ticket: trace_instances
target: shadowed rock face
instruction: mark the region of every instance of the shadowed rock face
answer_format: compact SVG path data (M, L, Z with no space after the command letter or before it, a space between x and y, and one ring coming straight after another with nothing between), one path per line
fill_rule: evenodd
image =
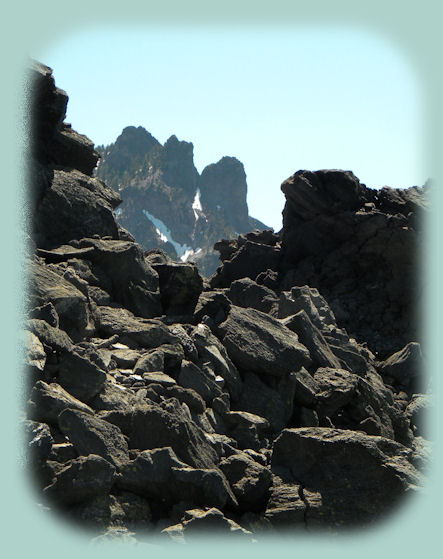
M332 524L349 524L376 521L383 504L396 502L405 489L415 487L419 480L417 472L402 455L402 447L390 440L353 431L319 428L285 429L275 441L272 456L272 465L287 467L294 481L300 483L303 492L315 491L320 493L321 501L307 508L308 522L320 519ZM309 503L309 497L303 497Z
M233 157L223 157L218 163L207 166L203 171L199 179L198 185L200 189L202 207L212 212L223 211L234 227L235 231L241 232L248 231L251 226L249 222L248 209L246 201L247 188L246 175L242 163Z
M118 214L119 223L129 230L146 250L161 248L173 258L198 262L201 272L209 277L219 263L213 244L222 237L231 237L265 225L249 217L246 199L247 189L246 176L242 163L233 157L224 157L217 163L207 166L200 176L193 163L193 143L178 140L175 136L171 136L163 146L143 128L130 126L124 129L114 144L99 148L101 159L96 175L121 194L123 201Z
M410 281L417 266L413 256L420 237L420 219L425 197L422 189L371 191L351 173L342 171L298 172L282 185L287 198L283 232L253 231L215 244L223 263L209 281L203 280L195 263L175 262L161 250L146 252L114 218L120 195L92 175L93 146L63 123L67 95L56 88L49 68L34 64L34 140L31 158L30 188L33 194L30 253L26 265L30 275L24 357L28 379L25 427L29 465L46 507L100 533L138 536L147 530L183 542L207 530L249 540L286 530L339 530L342 526L367 525L382 519L406 494L418 490L423 481L418 470L428 462L425 415L433 400L424 391L425 360L414 331ZM149 188L133 183L149 199L166 200L174 187L185 204L176 231L192 225L195 188L201 182L201 207L213 213L222 199L215 183L229 172L224 194L234 205L232 220L247 220L244 172L239 161L227 157L198 176L192 162L192 145L172 137L163 147L143 129L127 128L106 156L118 173L132 163L135 170L152 161Z
M427 188L394 189L386 187L379 190L367 189L351 171L331 170L299 171L285 181L281 187L287 199L283 213L283 230L273 240L263 236L242 235L235 241L224 240L216 244L224 264L210 280L212 287L229 287L232 281L246 276L280 294L306 285L316 288L328 302L339 324L358 340L367 343L370 349L383 358L418 338L420 291L418 276L422 223L427 204Z

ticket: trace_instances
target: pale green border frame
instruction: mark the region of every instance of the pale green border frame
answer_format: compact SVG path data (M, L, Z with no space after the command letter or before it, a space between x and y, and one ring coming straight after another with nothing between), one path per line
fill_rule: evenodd
M41 0L37 2L16 2L5 9L0 35L1 77L0 93L1 131L1 220L4 264L0 273L3 297L1 329L2 353L2 450L0 459L3 487L1 503L1 549L10 555L37 558L88 556L119 557L122 553L143 556L149 553L195 557L202 555L223 556L230 552L263 555L273 553L309 553L309 557L362 557L386 556L394 553L405 558L439 550L440 540L442 482L438 472L442 463L438 429L441 419L438 411L440 319L442 308L440 289L442 266L441 251L442 227L437 216L442 206L442 170L439 159L442 149L441 131L443 127L441 105L443 82L440 58L443 43L439 26L443 14L438 0L409 1L387 0L303 0L261 2L224 0L215 2L167 0L127 0L123 2L77 0L67 6L58 0ZM260 544L243 546L211 540L198 545L161 548L112 544L101 547L92 546L74 530L36 510L32 501L32 493L20 471L21 446L18 420L21 410L22 379L18 356L20 349L18 330L24 290L23 272L19 256L23 251L24 243L20 233L20 224L25 220L23 189L24 177L23 152L26 145L25 70L28 55L35 46L63 36L79 28L108 23L119 24L148 23L186 26L211 24L230 27L311 24L363 26L393 41L408 57L423 85L426 99L427 127L426 148L429 172L434 180L431 217L427 220L424 266L425 305L423 327L437 407L429 422L432 433L437 442L429 481L423 496L403 508L384 527L339 537L313 536L288 541L276 538Z

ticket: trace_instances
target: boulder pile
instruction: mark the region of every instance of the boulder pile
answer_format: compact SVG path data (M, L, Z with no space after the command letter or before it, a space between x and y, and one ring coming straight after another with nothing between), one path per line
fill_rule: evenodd
M209 281L202 278L195 263L172 261L162 250L144 251L116 221L114 211L120 201L119 195L92 174L98 157L91 142L64 123L67 95L55 86L51 69L36 62L33 68L33 147L30 167L31 207L28 307L26 326L26 370L29 377L26 427L30 467L46 507L100 533L157 534L183 542L207 530L251 540L282 530L331 529L376 523L423 483L421 472L428 458L422 417L429 405L423 373L425 365L417 336L413 305L417 291L415 279L421 212L425 205L423 189L370 191L349 171L300 171L282 184L287 199L282 232L256 231L216 244L223 263Z

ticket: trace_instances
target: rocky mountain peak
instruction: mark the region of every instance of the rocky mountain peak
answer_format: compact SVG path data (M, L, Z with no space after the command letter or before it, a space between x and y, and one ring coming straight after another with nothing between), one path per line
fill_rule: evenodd
M163 178L166 183L172 187L182 189L192 201L196 192L196 185L198 178L198 172L194 165L193 156L193 151L194 147L191 142L179 141L174 134L164 144L160 161L160 167L163 174Z
M100 148L101 159L96 175L121 193L123 201L118 213L119 222L127 229L146 250L161 248L174 258L197 260L203 274L210 276L219 264L218 256L213 249L214 243L221 238L233 238L242 233L264 225L248 215L246 174L242 163L234 157L224 157L217 163L207 166L200 176L194 164L193 155L194 146L191 142L180 141L174 134L162 145L143 128L126 127L114 144Z
M147 131L141 126L136 127L134 126L129 126L124 128L122 132L115 141L115 148L122 152L126 152L128 156L137 157L143 157L155 147L159 147L160 143Z
M224 211L226 215L230 216L230 220L237 232L242 233L251 229L248 217L248 210L246 198L247 190L246 174L242 163L234 157L225 156L218 162L207 166L203 170L198 184L201 194L201 200L203 207L213 212Z

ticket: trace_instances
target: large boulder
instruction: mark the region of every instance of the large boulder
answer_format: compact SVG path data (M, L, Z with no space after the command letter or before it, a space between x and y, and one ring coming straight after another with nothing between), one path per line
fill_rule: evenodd
M268 490L271 483L272 477L270 470L249 457L245 452L229 456L220 462L220 468L228 480L237 499L240 506L244 509L248 511L261 508L268 497Z
M425 365L421 349L420 344L416 342L410 342L404 347L390 356L381 364L380 371L383 377L393 383L402 390L411 391L421 388L419 385L423 378Z
M44 163L77 169L86 174L91 175L97 163L99 155L94 149L93 143L87 138L71 129L70 125L63 123L66 113L68 98L66 92L56 87L50 68L36 61L32 61L31 66L32 101L31 108L33 130L32 141L32 155Z
M341 369L319 368L314 375L314 380L318 388L316 395L316 410L320 419L326 417L330 419L335 427L346 429L354 429L365 432L370 435L378 435L396 440L406 445L410 445L412 438L406 417L402 413L393 398L392 392L386 387L377 373L370 373L364 378Z
M37 336L32 332L25 329L23 337L25 354L24 357L24 361L31 371L35 372L39 375L43 372L46 361L46 355L44 347Z
M73 460L67 464L44 490L44 495L51 501L66 505L70 505L83 502L98 496L108 494L114 482L114 478L115 468L106 460L100 456L90 454Z
M105 411L100 413L101 418L118 426L129 439L129 448L134 448L142 450L148 450L165 447L171 447L179 459L192 467L208 469L214 468L217 463L217 454L208 441L202 430L192 420L189 414L175 398L171 398L159 404L153 402L140 404L128 410Z
M335 317L325 299L320 294L317 289L305 285L301 287L292 287L290 291L281 293L278 308L278 318L284 318L297 313L302 310L304 310L312 322L320 329L330 325L336 325Z
M171 505L175 502L183 501L192 505L215 506L222 508L227 504L236 505L236 500L224 476L218 469L196 469L179 460L170 447L142 451L135 459L121 468L117 483L119 487L144 496L151 499L166 501Z
M94 145L92 141L84 135L80 134L71 128L70 124L63 123L54 139L52 155L60 166L74 168L87 175L92 175L98 160L98 154L94 149Z
M60 414L58 418L58 425L60 429L75 447L79 455L86 455L93 454L101 456L116 467L120 466L129 460L128 447L126 440L118 427L92 415L76 409L65 409Z
M93 251L87 254L86 258L101 269L111 281L113 298L116 302L120 303L129 310L141 317L150 318L161 315L161 308L158 275L144 258L142 248L135 243L127 241L85 238L80 241L80 247L85 248L93 247Z
M329 170L316 171L318 172L304 171L299 171L282 183L282 191L287 197L289 209L295 216L299 216L305 220L311 219L324 214L333 215L345 210L357 210L365 200L364 193L361 188L357 177L351 171Z
M48 384L40 380L34 386L31 392L30 399L28 403L28 413L34 420L44 422L56 424L59 414L66 409L73 409L82 411L93 415L93 411L90 407L74 397L65 390L57 383L52 383Z
M44 463L49 458L54 441L49 426L43 422L29 420L25 420L24 424L25 438L28 446L29 456L31 465L35 467L36 465Z
M72 351L63 353L60 358L58 368L57 381L63 388L76 398L86 403L93 399L100 391L106 380L106 368L99 356L92 348L87 349L77 346Z
M273 269L277 268L279 259L279 250L275 247L254 242L248 240L241 247L232 257L230 260L225 260L222 267L218 268L216 274L211 278L210 283L212 288L223 287L229 287L233 281L246 277L255 280L259 274L269 269Z
M226 348L229 356L237 367L244 370L250 370L261 375L280 377L291 372L296 372L303 366L309 365L311 361L308 350L300 343L297 336L277 320L255 309L248 309L232 306L227 320L219 326L222 341Z
M309 351L314 367L340 367L340 362L332 351L321 330L313 323L304 309L302 309L295 314L282 319L282 324L293 332L296 333L300 341Z
M80 239L97 235L118 238L118 229L113 211L121 201L120 196L102 183L99 179L87 176L76 170L54 169L51 174L48 185L38 206L34 221L36 233L42 238L42 245L51 246L69 242L74 239Z
M293 481L303 486L304 490L320 492L322 504L320 512L313 509L307 510L307 523L312 520L331 525L354 524L372 522L379 518L396 504L406 491L414 489L421 480L417 471L407 459L409 452L404 446L389 439L365 434L357 431L322 428L305 428L285 429L274 443L272 454L272 467L286 467L290 472Z
M105 337L109 337L117 334L122 343L127 344L131 347L154 348L164 344L177 342L178 338L172 334L166 325L158 320L142 318L137 317L128 310L122 307L115 306L111 307L103 306L98 308L98 327L99 333Z
M264 516L271 524L275 528L281 526L291 527L293 529L301 528L306 529L305 519L307 508L307 504L300 484L292 483L274 483L270 489L270 493Z
M42 344L44 348L50 350L50 353L60 353L72 351L74 345L72 340L65 331L50 325L45 320L34 318L28 320L27 325L28 330L36 335L39 340Z
M233 282L230 287L227 293L230 300L236 306L247 308L253 308L262 312L269 313L278 307L278 300L274 291L263 285L258 284L249 278L243 278Z
M58 315L60 328L69 334L73 339L78 340L86 336L90 336L94 333L95 325L92 310L87 297L75 286L71 282L66 280L58 270L46 265L41 260L36 260L30 264L29 270L30 274L30 295L32 302L35 307L51 303Z
M257 452L268 447L268 440L267 436L270 432L270 426L269 421L265 418L249 412L241 411L228 411L223 416L226 426L226 432L230 437L236 441L238 448L243 449L251 449Z
M195 323L201 323L204 318L208 317L216 324L218 324L226 319L230 306L230 301L221 290L207 291L202 292L196 305L193 317Z
M69 511L75 521L95 531L97 530L104 531L110 529L101 537L105 538L114 534L121 539L120 534L127 534L151 528L152 512L148 500L141 496L133 493L121 490L118 495L110 494L104 494L96 496L84 502L76 504L71 506Z
M31 79L33 91L32 103L31 105L33 130L32 145L32 152L35 157L45 162L53 162L54 158L52 151L54 138L66 115L66 111L68 100L68 96L66 92L61 89L56 87L52 73L52 69L36 61L32 61L31 66Z

